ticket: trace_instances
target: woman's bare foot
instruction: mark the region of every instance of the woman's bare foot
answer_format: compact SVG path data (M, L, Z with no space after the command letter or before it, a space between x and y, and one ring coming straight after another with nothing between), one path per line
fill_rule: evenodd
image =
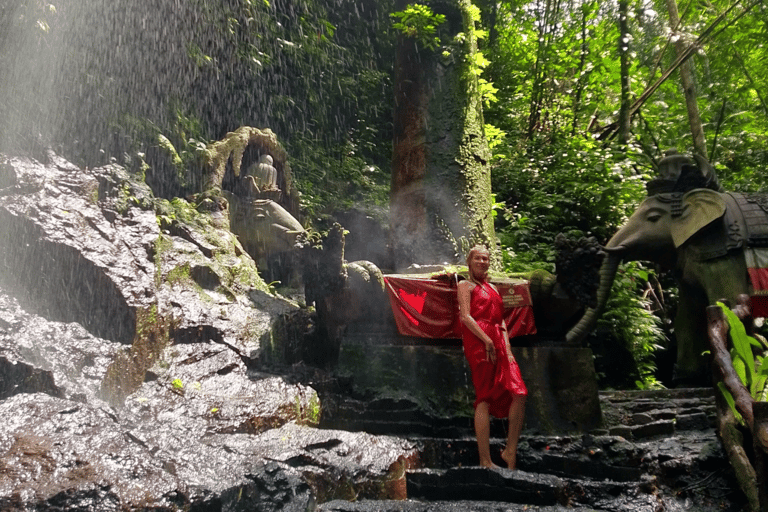
M481 467L485 467L491 469L499 469L499 466L490 461L483 461L481 460L479 464Z
M506 448L501 452L501 458L506 462L509 469L515 469L516 463L516 451L508 452Z

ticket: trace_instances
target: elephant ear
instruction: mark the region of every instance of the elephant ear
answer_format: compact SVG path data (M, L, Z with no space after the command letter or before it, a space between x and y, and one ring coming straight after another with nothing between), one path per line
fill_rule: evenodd
M726 208L726 203L722 194L708 189L696 189L685 194L682 199L683 207L681 215L673 220L671 226L671 233L675 247L679 247L697 232L724 215Z

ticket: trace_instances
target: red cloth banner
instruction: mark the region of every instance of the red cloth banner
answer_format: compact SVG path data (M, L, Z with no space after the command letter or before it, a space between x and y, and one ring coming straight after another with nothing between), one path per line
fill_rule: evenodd
M413 337L447 339L461 339L461 330L455 277L446 275L430 278L422 278L388 275L384 279L399 334ZM510 337L519 336L536 333L528 283L517 281L492 281L499 291L504 301L506 321Z
M768 317L768 249L762 248L747 248L744 253L753 290L751 297L752 313L754 317Z
M755 317L768 317L768 269L764 268L757 269L755 268L749 268L748 271L754 291L751 297L752 315Z

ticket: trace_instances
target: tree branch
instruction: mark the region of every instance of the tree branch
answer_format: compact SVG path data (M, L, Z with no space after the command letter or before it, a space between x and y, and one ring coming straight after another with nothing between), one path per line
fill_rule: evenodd
M731 11L737 7L742 1L738 0L735 3L717 17L684 52L680 53L668 69L662 73L661 77L645 89L641 95L637 98L630 108L630 115L634 115L661 85L685 62L702 46L711 39L718 35L726 28L730 26L756 6L762 3L763 0L756 0L742 11L734 20L732 20L716 34L712 34L719 24L724 21ZM602 141L614 137L619 127L618 122L615 121L605 127L597 138Z
M738 376L733 366L728 348L728 323L720 306L709 306L707 309L708 329L713 360L722 377L722 381L734 398L736 409L741 415L750 430L752 430L754 423L752 408L752 397Z

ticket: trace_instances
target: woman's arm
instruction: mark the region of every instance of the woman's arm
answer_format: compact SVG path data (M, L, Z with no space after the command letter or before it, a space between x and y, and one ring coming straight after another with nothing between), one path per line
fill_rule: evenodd
M475 284L465 280L459 283L457 292L459 305L460 317L461 322L486 345L486 355L491 362L495 362L496 358L495 350L492 339L481 329L474 318L470 315L471 297L471 292Z
M503 332L503 339L504 339L508 357L512 360L514 360L514 357L512 353L511 348L510 339L507 327L504 319L502 317L501 328Z
M508 357L514 360L514 356L512 354L511 350L511 346L508 328L505 320L502 316L500 327L503 333L502 338L504 340L506 349L508 354ZM494 286L491 282L491 286L501 295L495 285Z

